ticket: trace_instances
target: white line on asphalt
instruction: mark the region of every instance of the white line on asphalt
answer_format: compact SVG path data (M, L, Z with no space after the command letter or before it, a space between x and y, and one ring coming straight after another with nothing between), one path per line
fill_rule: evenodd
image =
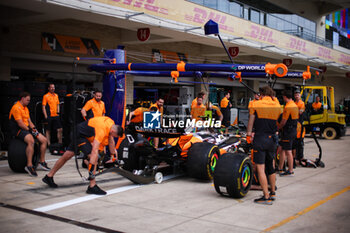
M74 199L67 201L57 203L49 205L34 209L34 211L45 212L65 207L76 204L99 198L109 195L122 192L140 187L140 185L131 185L127 186L121 187L115 189L109 190L106 195L90 195Z
M141 187L143 185L129 185L107 191L107 195L90 195L70 200L49 205L34 209L34 211L45 212L61 208L80 203L99 198L118 193L122 192ZM165 181L168 180L181 176L177 174L166 176L165 176L163 180Z

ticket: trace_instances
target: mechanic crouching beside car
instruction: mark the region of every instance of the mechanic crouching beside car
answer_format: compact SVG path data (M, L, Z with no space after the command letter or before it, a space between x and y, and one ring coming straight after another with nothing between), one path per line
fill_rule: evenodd
M271 205L275 198L275 170L273 166L273 161L275 157L276 149L276 143L277 139L276 135L277 129L277 119L279 118L281 111L281 105L273 98L274 92L270 87L266 86L260 89L261 100L253 102L249 110L249 118L247 130L247 140L248 144L253 143L254 157L253 159L257 167L259 182L263 190L263 197L254 200L255 203L262 204ZM271 189L270 193L268 193L268 184L265 169L268 176L269 182ZM253 125L255 133L253 140L252 135Z
M92 118L77 125L77 133L75 138L79 152L80 151L84 153L85 157L90 158L88 167L89 175L88 180L91 182L87 189L86 193L91 194L101 195L105 195L107 193L98 187L95 180L96 169L97 165L98 157L98 153L101 143L103 147L109 145L109 148L112 159L115 161L117 160L117 152L115 149L115 143L114 138L123 136L124 132L121 126L115 124L115 122L110 118L105 116L101 116ZM73 134L72 135L72 143L68 147L66 151L59 160L57 160L54 166L51 171L41 180L52 188L58 188L57 184L54 182L53 177L60 168L69 160L75 155L74 143Z

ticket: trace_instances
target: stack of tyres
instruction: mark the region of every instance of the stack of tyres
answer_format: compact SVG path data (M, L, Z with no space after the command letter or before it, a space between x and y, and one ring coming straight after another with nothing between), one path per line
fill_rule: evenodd
M214 182L215 190L220 194L225 196L226 195L236 198L241 198L245 196L250 189L252 183L253 173L253 168L250 159L246 154L242 153L224 153L220 158L217 163L214 173Z

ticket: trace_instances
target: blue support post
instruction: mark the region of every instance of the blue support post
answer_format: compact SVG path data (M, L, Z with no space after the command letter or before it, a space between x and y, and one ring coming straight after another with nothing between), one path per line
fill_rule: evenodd
M105 102L106 110L106 115L112 118L116 124L124 127L125 123L126 97L126 82L125 71L116 71L114 72L108 72L104 73L103 82L103 101ZM122 46L118 46L118 49L112 50L107 50L105 53L105 58L111 59L115 58L117 63L125 63L125 52ZM104 64L109 64L111 63L105 60Z

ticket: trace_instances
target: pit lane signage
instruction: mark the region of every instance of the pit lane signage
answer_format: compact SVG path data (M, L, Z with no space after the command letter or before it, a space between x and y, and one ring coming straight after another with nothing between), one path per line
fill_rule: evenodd
M238 56L239 52L239 47L229 47L229 49L228 50L231 57L234 57Z
M46 33L42 33L41 42L42 46L42 50L59 52L74 53L82 54L86 55L99 56L101 48L100 43L98 40L89 39L85 38L69 36L54 34L44 32Z
M282 63L286 65L288 69L292 64L292 59L283 59Z
M138 40L142 41L143 42L147 41L150 37L150 28L141 28L137 30L137 36Z
M175 63L180 62L182 61L186 63L188 61L187 56L187 54L169 51L154 49L152 49L153 57L152 62L157 63Z

